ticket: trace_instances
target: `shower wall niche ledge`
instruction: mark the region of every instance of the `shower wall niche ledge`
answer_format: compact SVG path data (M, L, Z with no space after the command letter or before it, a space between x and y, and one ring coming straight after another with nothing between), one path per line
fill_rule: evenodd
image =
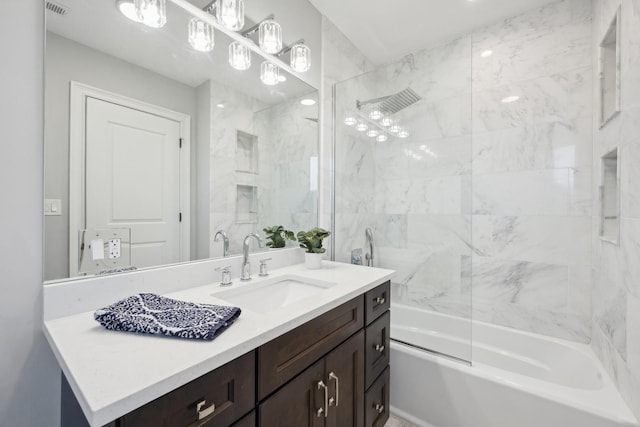
M258 136L253 135L239 130L237 131L236 156L236 171L246 173L258 174Z

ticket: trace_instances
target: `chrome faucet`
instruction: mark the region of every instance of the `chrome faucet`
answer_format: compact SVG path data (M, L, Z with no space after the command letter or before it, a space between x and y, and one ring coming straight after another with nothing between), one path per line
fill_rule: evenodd
M369 252L366 254L367 266L373 267L374 259L374 244L373 233L371 228L366 228L365 234L367 242L369 246Z
M223 240L223 257L227 257L229 253L229 239L227 233L223 230L218 230L215 235L214 238L214 242L218 242L218 237L221 236Z
M251 267L248 259L249 253L249 243L251 238L255 238L258 242L260 248L264 247L264 243L262 238L258 234L254 233L249 233L245 238L243 242L243 261L241 271L241 281L246 281L251 280Z

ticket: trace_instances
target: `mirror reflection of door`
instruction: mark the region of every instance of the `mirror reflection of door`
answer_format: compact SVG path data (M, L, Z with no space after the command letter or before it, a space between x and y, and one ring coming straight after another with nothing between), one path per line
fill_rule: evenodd
M84 213L84 229L125 228L132 230L130 246L124 244L123 256L130 247L131 265L139 268L179 262L185 260L182 235L188 235L188 229L182 234L181 184L184 174L181 168L181 122L151 112L141 110L139 105L133 108L114 101L85 97L85 163L84 168L85 180L84 205L79 207ZM78 239L71 239L72 246Z

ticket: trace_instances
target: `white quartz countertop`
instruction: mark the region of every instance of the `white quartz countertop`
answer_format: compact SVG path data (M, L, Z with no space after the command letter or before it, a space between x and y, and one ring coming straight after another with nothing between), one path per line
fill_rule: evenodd
M94 318L91 311L46 321L44 327L45 333L61 367L75 394L81 407L91 426L102 426L127 413L207 373L349 300L391 279L393 271L325 261L321 270L309 270L299 264L273 270L268 278L255 276L250 282L241 282L235 277L233 288L257 286L263 280L272 280L276 277L290 274L311 279L336 283L332 287L280 309L264 314L242 308L242 314L234 324L213 341L192 340L105 330ZM215 293L227 290L217 283L165 294L172 298L199 303L228 304L215 297Z

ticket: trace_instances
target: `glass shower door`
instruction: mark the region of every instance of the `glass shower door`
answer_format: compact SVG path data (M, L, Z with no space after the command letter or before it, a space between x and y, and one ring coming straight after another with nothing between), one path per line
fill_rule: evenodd
M374 248L374 266L396 270L392 283L392 317L391 338L409 345L471 362L471 48L471 37L465 37L450 43L411 54L400 61L337 84L335 90L334 150L335 156L334 259L341 262L362 261L366 266L366 254L370 252L365 230L372 229Z

